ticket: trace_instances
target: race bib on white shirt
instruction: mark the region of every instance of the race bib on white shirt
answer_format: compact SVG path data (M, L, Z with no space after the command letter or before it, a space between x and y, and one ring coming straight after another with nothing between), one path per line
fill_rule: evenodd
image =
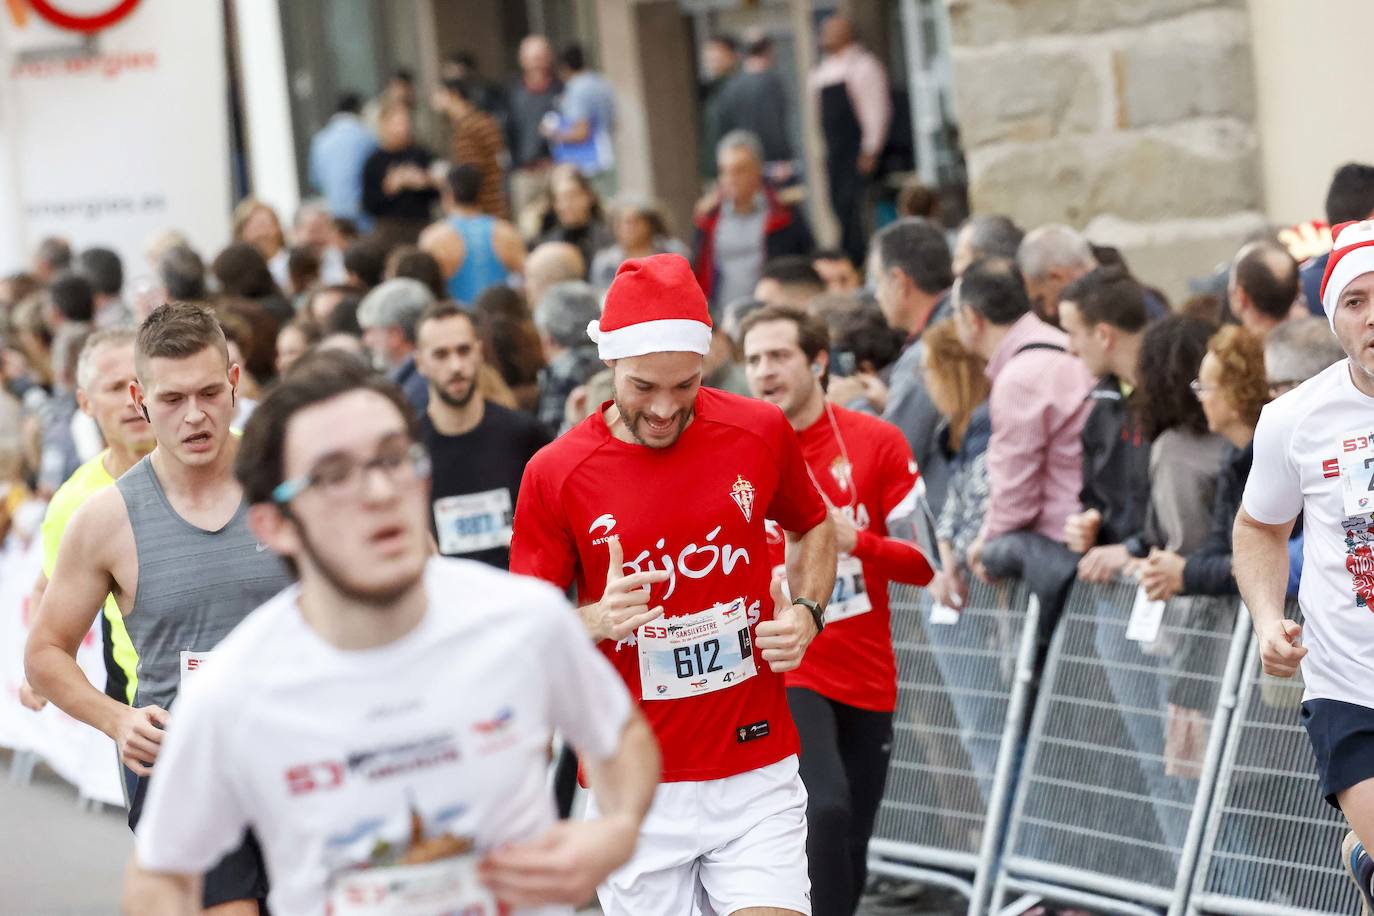
M513 508L509 489L503 487L482 492L445 497L434 501L433 508L439 551L446 555L461 555L489 549L510 547L512 535Z
M1367 516L1374 512L1374 439L1368 434L1353 434L1342 438L1338 455L1344 513L1348 517Z
M866 588L861 562L856 558L843 554L838 558L835 582L831 596L824 613L824 622L828 624L868 613L872 608L871 600Z
M180 653L180 681L183 686L186 678L200 668L211 656L212 652L194 652L183 649Z
M744 598L690 615L665 619L641 627L637 639L643 700L668 700L705 694L732 687L753 677L757 673Z
M432 916L437 913L455 916L496 916L499 912L495 896L478 880L476 855L463 855L424 864L355 869L336 874L330 881L326 911L333 916Z

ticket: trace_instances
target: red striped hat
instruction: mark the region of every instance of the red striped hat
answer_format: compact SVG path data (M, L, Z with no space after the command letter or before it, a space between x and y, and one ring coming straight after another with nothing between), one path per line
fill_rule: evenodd
M710 347L712 324L706 299L687 260L678 254L658 254L646 258L626 260L620 267L607 293L601 319L588 324L588 336L598 344L599 356L605 361L659 352L693 352L705 356Z
M1341 294L1348 285L1358 277L1366 273L1374 272L1374 220L1341 223L1332 229L1333 245L1322 280L1320 292L1323 307L1334 332L1334 316Z

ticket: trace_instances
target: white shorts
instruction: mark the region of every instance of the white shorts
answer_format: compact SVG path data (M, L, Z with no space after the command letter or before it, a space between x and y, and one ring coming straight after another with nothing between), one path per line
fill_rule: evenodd
M811 916L810 889L806 851L807 827L807 795L799 775L796 755L759 769L719 780L660 784L642 828L633 858L598 888L599 903L607 916L725 916L750 907L774 907ZM595 816L595 797L589 801L588 816Z

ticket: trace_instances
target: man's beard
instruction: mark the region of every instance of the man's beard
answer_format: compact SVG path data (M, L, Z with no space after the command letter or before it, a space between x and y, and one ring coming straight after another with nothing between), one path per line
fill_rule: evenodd
M477 380L475 375L470 383L464 396L457 398L448 393L447 386L431 385L432 393L447 406L458 409L466 407L477 393Z
M349 600L372 608L378 611L386 610L397 602L423 578L423 569L412 578L393 587L383 590L364 590L347 583L337 570L316 550L311 538L301 523L297 519L295 526L300 537L302 550L311 563L321 574L334 590Z
M671 441L663 445L655 445L642 438L637 429L638 421L646 415L642 412L637 414L627 411L616 398L614 402L621 419L630 435L638 444L652 448L664 448L676 443L694 416L694 410L690 409L680 412L676 432Z

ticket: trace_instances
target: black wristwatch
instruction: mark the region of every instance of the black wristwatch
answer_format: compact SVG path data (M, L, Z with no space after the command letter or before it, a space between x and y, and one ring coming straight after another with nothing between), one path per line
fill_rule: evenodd
M824 612L820 605L815 601L811 599L803 597L795 597L792 603L795 605L800 605L806 608L811 614L816 625L817 635L824 630Z

